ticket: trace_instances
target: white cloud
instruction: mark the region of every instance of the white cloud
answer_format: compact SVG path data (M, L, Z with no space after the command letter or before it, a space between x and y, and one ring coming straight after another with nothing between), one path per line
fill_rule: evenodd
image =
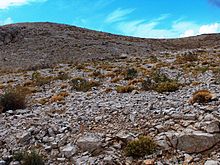
M12 24L13 22L12 18L10 17L6 18L5 20L1 21L0 20L0 25Z
M124 9L118 8L120 9L117 9L108 15L105 21L105 22L110 23L121 21L127 18L126 17L126 16L134 11L136 9Z
M215 33L220 32L220 24L218 23L213 23L215 24L202 25L199 30L199 34L200 34Z
M25 5L32 2L44 2L47 0L0 0L0 9L6 9L12 6L20 6Z
M122 34L131 36L149 38L173 38L186 37L210 33L216 33L220 32L220 24L218 23L214 23L203 25L198 24L190 21L177 21L171 22L170 28L159 28L159 24L160 25L162 20L163 20L161 16L157 18L159 19L153 19L149 21L140 20L120 21L117 25L117 30ZM168 17L164 17L165 20Z
M182 35L181 33L180 37L185 37L194 36L195 34L194 30L190 29L192 30L186 30Z

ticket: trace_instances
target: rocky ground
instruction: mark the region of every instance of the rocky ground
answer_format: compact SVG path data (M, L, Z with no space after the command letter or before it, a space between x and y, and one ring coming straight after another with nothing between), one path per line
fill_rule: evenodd
M82 64L60 64L55 67L40 70L9 73L1 73L0 80L1 96L9 86L15 88L19 85L29 91L27 98L27 107L23 109L9 110L0 114L0 165L10 164L19 165L18 161L12 161L13 154L20 151L28 151L35 150L43 156L46 164L62 165L71 164L103 164L107 165L116 164L142 164L146 165L155 164L159 165L172 164L196 164L215 165L220 164L220 153L219 149L220 135L220 84L220 49L197 49L188 51L162 52L154 56L139 58L131 58L124 54L117 60L86 62ZM157 144L157 150L152 154L137 158L126 156L124 148L129 141L136 139L141 135L151 136ZM143 82L150 80L152 84L156 80L154 75L155 71L180 84L177 89L171 92L154 90L143 88ZM205 89L215 94L215 98L206 103L198 103L190 104L189 100L194 92ZM79 78L99 83L87 91L73 89L72 79ZM138 72L128 75L127 71L131 68ZM125 90L128 86L132 90Z

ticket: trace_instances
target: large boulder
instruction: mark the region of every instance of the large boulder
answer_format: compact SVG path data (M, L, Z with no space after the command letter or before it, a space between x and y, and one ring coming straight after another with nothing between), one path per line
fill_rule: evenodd
M93 153L97 153L102 151L102 138L100 134L94 133L88 133L80 137L77 141L77 143L76 143L80 150L84 152L89 151L87 152Z
M180 150L184 151L188 153L197 153L211 149L211 148L219 142L220 142L220 134L214 134L199 132L194 132L192 133L180 135L181 136L177 137L177 144L176 148Z

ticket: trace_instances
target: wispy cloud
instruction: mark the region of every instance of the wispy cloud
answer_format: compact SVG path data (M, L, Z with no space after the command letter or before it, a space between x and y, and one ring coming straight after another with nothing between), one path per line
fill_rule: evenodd
M12 6L20 6L28 4L32 2L44 2L47 0L1 0L0 3L0 9L6 9Z
M208 0L211 4L216 5L218 7L220 7L220 0Z
M0 19L0 25L4 25L13 23L13 21L11 17L10 17L6 18L6 19L2 21Z
M111 13L107 16L105 22L110 23L112 23L124 20L125 18L126 20L126 16L132 13L135 9L123 9L119 8L117 9Z
M117 26L118 31L123 34L126 35L139 37L150 38L168 38L187 37L201 34L216 33L220 32L220 23L200 24L195 23L190 21L175 21L171 22L170 27L171 28L158 28L162 21L161 16L157 18L159 19L153 19L147 22L148 21L141 20L121 21ZM168 17L164 17L165 20Z

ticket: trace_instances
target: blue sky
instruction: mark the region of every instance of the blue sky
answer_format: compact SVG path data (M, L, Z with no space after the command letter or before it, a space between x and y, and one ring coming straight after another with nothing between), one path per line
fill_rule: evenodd
M52 22L69 24L100 31L132 36L148 38L169 38L184 37L207 33L215 33L220 32L220 0L0 0L0 25L22 22Z

